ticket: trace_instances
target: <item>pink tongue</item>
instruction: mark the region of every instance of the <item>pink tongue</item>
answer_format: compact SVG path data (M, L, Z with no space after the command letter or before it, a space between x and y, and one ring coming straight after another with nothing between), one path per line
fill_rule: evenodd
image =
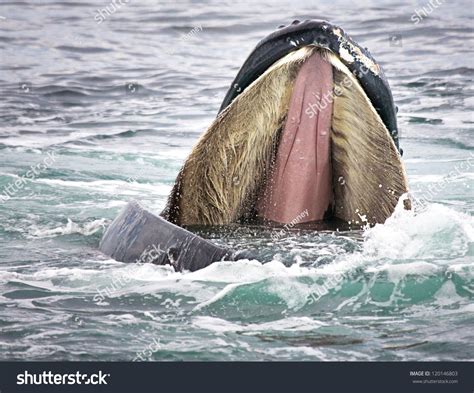
M258 215L268 220L283 223L298 223L311 221L322 220L332 201L332 177L330 159L330 138L332 111L332 99L333 79L332 66L323 59L319 53L315 53L303 64L298 74L293 90L286 123L281 138L272 172L267 182L263 188L263 194L257 205Z

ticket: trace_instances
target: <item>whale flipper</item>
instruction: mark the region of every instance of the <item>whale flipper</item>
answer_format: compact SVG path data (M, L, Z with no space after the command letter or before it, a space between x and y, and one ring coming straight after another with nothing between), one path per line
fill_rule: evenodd
M128 204L109 226L100 243L100 250L105 254L118 261L124 262L149 263L160 265L170 264L178 271L188 270L193 271L204 268L214 262L224 259L233 259L233 254L229 251L210 242L149 212L140 206L137 202L133 201Z

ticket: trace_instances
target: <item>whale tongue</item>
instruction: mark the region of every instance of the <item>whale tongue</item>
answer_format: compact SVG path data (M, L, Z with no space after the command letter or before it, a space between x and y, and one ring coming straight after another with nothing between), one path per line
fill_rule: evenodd
M330 158L330 139L332 116L332 103L333 75L332 66L324 60L319 52L315 52L302 66L297 76L293 89L285 126L282 132L275 162L268 179L262 190L263 194L257 204L257 214L264 219L287 224L322 220L333 200L332 185L332 172Z

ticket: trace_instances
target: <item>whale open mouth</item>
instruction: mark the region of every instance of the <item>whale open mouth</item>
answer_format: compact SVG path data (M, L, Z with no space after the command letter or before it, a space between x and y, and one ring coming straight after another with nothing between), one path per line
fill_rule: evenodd
M383 222L392 214L400 196L409 190L400 154L388 130L356 77L350 72L337 55L327 50L313 46L306 46L287 55L273 64L230 103L220 114L201 138L186 161L179 175L163 215L169 220L179 225L216 225L253 220L269 221L283 224L319 221L329 218L335 218L361 225Z

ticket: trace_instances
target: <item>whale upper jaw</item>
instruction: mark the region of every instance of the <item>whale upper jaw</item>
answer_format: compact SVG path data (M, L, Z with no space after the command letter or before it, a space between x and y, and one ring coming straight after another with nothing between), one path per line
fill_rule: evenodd
M352 73L363 87L365 92L390 134L397 148L400 152L396 111L390 87L382 69L367 49L357 43L340 27L323 20L306 20L302 22L295 20L287 26L282 25L275 31L260 41L245 61L231 85L223 101L219 112L223 111L231 102L276 62L291 53L309 45L328 50L339 58L342 64Z

